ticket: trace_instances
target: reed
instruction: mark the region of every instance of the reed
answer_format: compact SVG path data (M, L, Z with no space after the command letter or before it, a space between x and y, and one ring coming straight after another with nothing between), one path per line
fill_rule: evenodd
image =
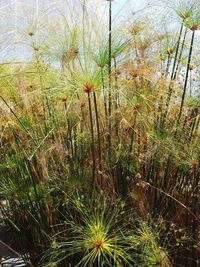
M0 105L0 209L4 221L14 240L9 246L25 255L26 260L37 266L88 266L92 267L119 266L197 266L199 258L199 208L198 204L199 170L199 132L200 120L199 113L198 74L195 82L189 87L190 72L198 73L198 64L193 68L196 52L199 24L198 14L199 6L196 1L167 1L166 11L173 10L180 21L178 32L171 24L160 21L160 26L141 11L136 19L127 20L127 24L121 25L113 13L115 2L109 0L103 4L109 8L105 21L93 8L91 1L82 1L78 9L84 12L81 20L79 14L72 10L72 1L67 3L63 12L56 12L54 21L50 21L38 32L28 30L23 37L32 51L31 60L25 63L7 62L0 64L0 86L1 90ZM100 11L103 5L95 1L95 6Z

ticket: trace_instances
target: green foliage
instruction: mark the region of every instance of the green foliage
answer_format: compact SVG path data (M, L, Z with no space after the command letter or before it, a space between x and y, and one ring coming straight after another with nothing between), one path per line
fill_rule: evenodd
M66 260L70 261L70 256L74 256L78 258L82 255L81 261L77 262L76 266L92 266L96 263L99 266L119 266L124 265L131 266L132 259L128 252L129 245L127 237L127 229L120 223L124 223L121 217L125 215L123 208L122 203L116 201L114 205L109 205L109 198L101 199L101 203L96 202L96 206L95 210L92 202L89 206L85 206L83 199L78 199L74 201L73 205L76 211L76 214L74 218L67 218L63 226L63 230L53 238L52 256L50 259L57 264ZM64 237L66 235L69 237L66 241ZM113 213L109 213L111 209ZM51 265L50 261L49 265Z

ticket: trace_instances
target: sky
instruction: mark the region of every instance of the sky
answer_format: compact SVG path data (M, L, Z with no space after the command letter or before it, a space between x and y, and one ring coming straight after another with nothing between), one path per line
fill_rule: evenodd
M23 44L24 40L21 36L28 31L34 31L34 27L37 27L37 24L47 23L47 21L44 22L44 17L47 17L50 22L55 19L56 12L63 12L68 5L72 7L70 12L76 13L77 17L80 16L80 1L85 2L92 14L95 13L97 17L101 17L105 19L108 13L108 2L105 0L0 0L0 52L0 60L17 56L18 55L24 56L26 52L26 48ZM127 21L127 19L147 8L147 4L148 0L115 0L112 2L113 10L113 25L114 25L122 21Z

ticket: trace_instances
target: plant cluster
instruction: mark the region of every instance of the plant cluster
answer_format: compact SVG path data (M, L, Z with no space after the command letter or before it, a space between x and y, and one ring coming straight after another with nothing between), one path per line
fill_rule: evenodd
M81 23L71 23L71 18L62 16L64 28L64 36L53 46L38 41L37 32L29 31L25 35L32 50L32 61L25 64L2 63L0 79L0 128L0 208L5 222L15 237L19 250L27 262L30 260L34 266L68 267L77 266L99 267L116 266L158 266L162 267L181 266L199 266L200 249L199 236L200 217L199 194L200 176L199 165L200 155L199 122L200 96L196 91L199 85L198 76L193 81L192 74L198 72L198 66L194 66L195 36L200 26L199 1L178 1L170 6L180 18L180 29L179 34L156 32L141 20L130 23L126 29L114 28L112 22L112 9L116 2L109 0L107 4L108 10L108 30L101 34L90 17L86 5L82 6L83 17Z

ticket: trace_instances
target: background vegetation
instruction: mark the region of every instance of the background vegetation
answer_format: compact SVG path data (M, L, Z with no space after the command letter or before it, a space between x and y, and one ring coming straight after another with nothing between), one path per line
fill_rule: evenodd
M0 144L0 208L5 222L14 239L12 246L16 247L29 265L58 267L71 266L159 266L163 267L178 266L200 266L199 203L199 170L200 148L199 130L200 118L199 71L197 39L200 26L200 1L157 1L153 2L168 11L176 20L172 26L164 21L160 27L146 14L140 13L131 19L124 25L114 23L112 11L117 1L103 1L106 6L105 20L99 21L97 16L83 2L77 15L66 2L67 13L58 12L59 21L53 19L55 13L51 13L49 23L19 23L21 42L27 45L30 59L25 62L5 61L0 64L0 115L1 119Z

